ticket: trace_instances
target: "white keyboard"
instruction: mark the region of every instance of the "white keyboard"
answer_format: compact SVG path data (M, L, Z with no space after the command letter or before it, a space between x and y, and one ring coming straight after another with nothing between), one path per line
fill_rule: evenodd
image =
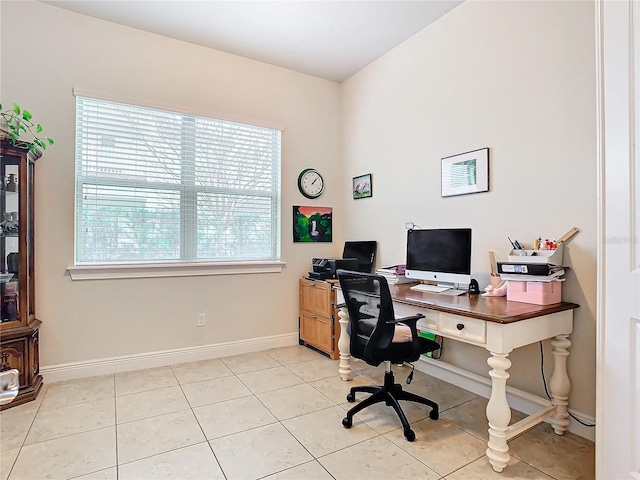
M440 293L446 291L451 289L448 287L441 287L433 285L423 284L420 284L410 287L410 290L432 293Z
M442 292L441 293L442 295L449 296L458 296L466 294L467 292L466 290L450 289L449 289Z

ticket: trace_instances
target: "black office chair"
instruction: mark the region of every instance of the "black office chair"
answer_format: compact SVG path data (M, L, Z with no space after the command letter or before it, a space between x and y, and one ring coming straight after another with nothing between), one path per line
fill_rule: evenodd
M439 409L436 403L428 399L403 390L401 385L395 383L391 365L417 361L421 354L434 351L440 348L439 343L419 336L416 326L417 321L425 316L419 314L415 316L395 319L392 299L386 279L380 276L338 269L337 274L350 318L348 328L352 356L364 360L368 365L377 366L384 361L387 365L383 386L360 386L352 387L346 401L355 402L355 392L365 392L373 394L349 410L342 423L345 428L351 428L353 416L366 407L384 401L387 406L393 407L401 421L406 439L411 442L415 440L415 435L398 401L402 400L420 403L431 407L430 418L436 420L439 416Z

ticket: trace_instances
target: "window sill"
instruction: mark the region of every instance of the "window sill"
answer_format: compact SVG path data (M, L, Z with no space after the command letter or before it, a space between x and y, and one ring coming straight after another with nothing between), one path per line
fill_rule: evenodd
M138 264L100 265L84 265L68 267L67 269L73 281L84 280L94 280L117 279L199 276L268 273L280 273L286 264L280 261L248 261L246 262L221 262L211 263L199 262L187 263L183 262L167 263Z

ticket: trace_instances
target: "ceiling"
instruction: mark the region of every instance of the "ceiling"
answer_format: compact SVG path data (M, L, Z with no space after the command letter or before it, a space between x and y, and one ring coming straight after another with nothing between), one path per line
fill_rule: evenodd
M185 0L181 1L47 0L44 3L115 23L227 52L337 82L342 82L461 3L464 0L356 1L335 0L259 1Z

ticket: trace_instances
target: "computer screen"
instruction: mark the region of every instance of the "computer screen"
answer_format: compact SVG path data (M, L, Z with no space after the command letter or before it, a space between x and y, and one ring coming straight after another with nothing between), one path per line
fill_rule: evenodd
M471 279L471 228L458 228L456 229L432 229L408 230L407 237L406 276L413 279L435 281L446 286L452 286L449 284L469 284Z
M356 258L358 262L358 271L364 273L371 273L374 265L377 245L377 241L346 241L344 247L342 258Z

